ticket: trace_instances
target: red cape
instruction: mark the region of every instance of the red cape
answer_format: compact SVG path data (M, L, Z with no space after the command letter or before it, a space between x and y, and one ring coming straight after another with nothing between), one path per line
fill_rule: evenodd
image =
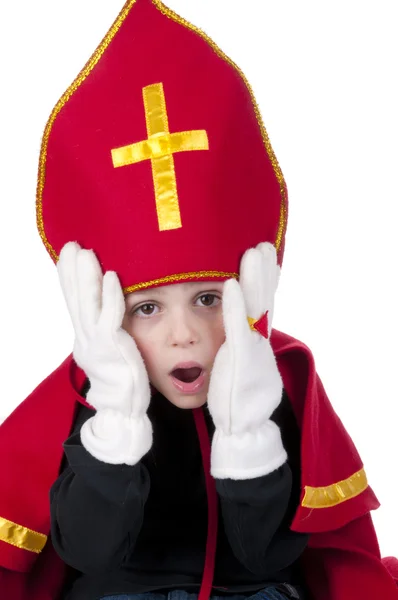
M352 600L352 598L398 600L398 592L392 574L398 572L397 562L391 557L383 563L369 512L380 505L367 483L361 460L352 441L333 409L315 369L314 359L308 347L286 334L273 330L271 340L286 391L291 402L301 431L302 489L300 503L291 526L293 530L310 533L310 542L301 560L307 584L315 600ZM62 443L69 436L78 402L86 403L79 393L86 376L69 357L37 387L0 427L0 454L3 458L0 485L0 588L4 597L14 600L57 600L66 572L66 567L53 550L50 538L49 490L58 475L63 454Z

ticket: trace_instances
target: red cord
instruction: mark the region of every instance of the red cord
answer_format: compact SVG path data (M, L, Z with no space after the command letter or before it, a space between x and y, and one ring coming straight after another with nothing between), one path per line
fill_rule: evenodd
M210 600L214 574L217 538L218 520L218 499L216 489L215 482L210 473L210 462L211 446L205 419L202 408L193 409L196 428L199 440L205 477L208 507L208 526L206 546L205 562L201 585L198 600Z

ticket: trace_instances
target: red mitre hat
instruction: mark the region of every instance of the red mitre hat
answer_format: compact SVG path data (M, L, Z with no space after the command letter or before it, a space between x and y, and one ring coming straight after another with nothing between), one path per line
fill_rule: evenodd
M85 67L56 105L46 126L41 151L37 199L37 224L43 241L55 263L64 244L76 240L82 247L94 250L104 270L116 270L125 293L144 287L176 282L215 278L221 280L238 276L240 260L245 250L263 241L274 243L278 253L278 264L282 264L287 216L287 193L283 176L272 149L252 91L243 73L204 33L171 11L158 0L128 0L115 22Z

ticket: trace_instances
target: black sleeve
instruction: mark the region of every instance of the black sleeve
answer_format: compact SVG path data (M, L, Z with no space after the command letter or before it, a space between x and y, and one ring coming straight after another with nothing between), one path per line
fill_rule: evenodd
M281 403L272 418L281 429L282 439L289 458L285 464L268 475L248 480L216 480L216 485L221 504L222 516L225 530L229 543L236 558L252 573L265 577L271 572L282 569L291 564L301 555L308 542L308 535L291 531L290 525L297 508L300 496L300 446L299 433L289 401L285 392Z
M133 466L107 464L96 459L81 445L80 432L82 424L93 415L94 411L82 406L79 410L74 431L64 444L65 458L64 469L52 487L50 493L51 525L52 542L56 551L67 564L84 573L90 573L117 568L126 560L132 551L142 525L145 504L149 491L149 476L146 468L141 462Z
M221 502L222 516L225 530L229 543L236 558L251 572L257 575L266 577L269 573L283 568L291 564L300 556L307 542L307 536L290 531L285 518L289 502L292 480L290 468L286 462L282 467L265 476L247 480L216 480L216 486Z

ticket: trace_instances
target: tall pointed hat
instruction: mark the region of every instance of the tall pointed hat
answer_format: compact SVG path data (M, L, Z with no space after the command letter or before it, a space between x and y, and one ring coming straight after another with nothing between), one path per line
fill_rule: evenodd
M245 250L263 241L274 243L278 253L278 264L282 264L287 216L287 193L282 173L273 152L252 91L243 73L204 33L171 11L158 0L128 0L115 22L84 68L56 105L46 126L41 149L37 197L37 225L44 244L55 263L64 244L76 240L82 247L94 250L104 270L114 270L118 273L124 292L167 283L215 278L221 280L238 276L239 262Z

